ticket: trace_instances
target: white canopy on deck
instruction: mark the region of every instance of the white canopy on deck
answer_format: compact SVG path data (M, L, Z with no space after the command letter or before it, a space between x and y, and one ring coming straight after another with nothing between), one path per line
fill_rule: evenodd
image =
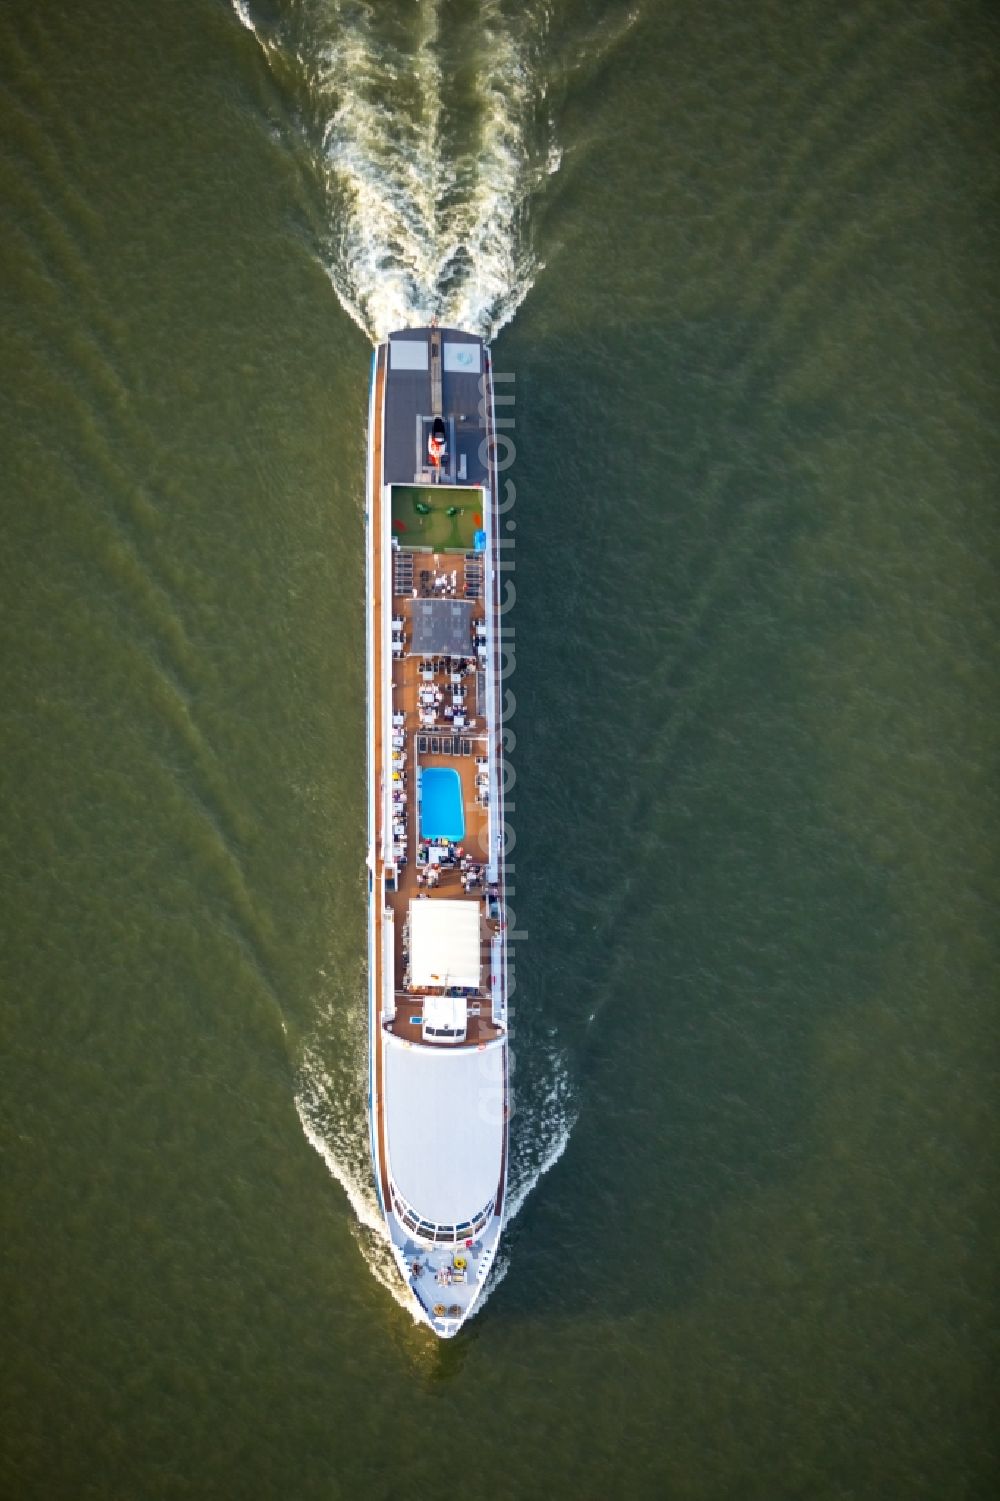
M412 899L409 906L411 984L417 988L445 986L478 988L481 972L480 906L477 900L457 900L429 897Z
M389 1175L408 1205L422 1218L437 1225L457 1225L470 1220L493 1200L498 1191L503 1147L504 1042L500 1039L482 1048L410 1045L402 1039L385 1035L384 1101Z

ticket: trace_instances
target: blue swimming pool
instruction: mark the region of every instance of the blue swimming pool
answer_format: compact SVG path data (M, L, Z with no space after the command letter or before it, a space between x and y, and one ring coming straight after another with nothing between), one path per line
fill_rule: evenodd
M456 769L439 767L423 769L421 776L420 822L421 836L426 839L448 839L459 842L464 836L465 826L460 777Z

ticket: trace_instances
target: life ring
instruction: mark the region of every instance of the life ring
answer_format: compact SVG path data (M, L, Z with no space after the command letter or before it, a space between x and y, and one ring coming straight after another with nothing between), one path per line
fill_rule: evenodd
M463 1256L459 1255L454 1257L453 1264L457 1271L465 1270L467 1266L467 1259Z
M444 1316L446 1312L445 1304L439 1303L433 1306L432 1312L435 1318L439 1318Z

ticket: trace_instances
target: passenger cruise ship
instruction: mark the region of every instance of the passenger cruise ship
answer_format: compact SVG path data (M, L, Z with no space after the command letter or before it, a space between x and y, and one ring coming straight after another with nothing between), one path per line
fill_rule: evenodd
M499 608L501 580L493 379L489 349L473 334L434 326L395 333L374 351L370 396L366 524L367 598L370 1125L376 1187L398 1268L421 1316L439 1337L454 1336L475 1305L496 1257L504 1210L508 1149L507 960L504 926L504 835Z

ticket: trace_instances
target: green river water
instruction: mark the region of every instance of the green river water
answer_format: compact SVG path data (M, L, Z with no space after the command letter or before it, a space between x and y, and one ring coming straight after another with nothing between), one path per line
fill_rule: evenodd
M340 1501L427 1496L734 1501L985 1498L997 1484L997 576L997 13L977 0L633 0L170 0L7 0L0 12L0 266L2 1101L1 1501ZM365 1120L364 459L371 338L435 314L494 336L496 369L514 376L515 782L512 1213L497 1284L466 1332L441 1346L395 1298L372 1206Z

